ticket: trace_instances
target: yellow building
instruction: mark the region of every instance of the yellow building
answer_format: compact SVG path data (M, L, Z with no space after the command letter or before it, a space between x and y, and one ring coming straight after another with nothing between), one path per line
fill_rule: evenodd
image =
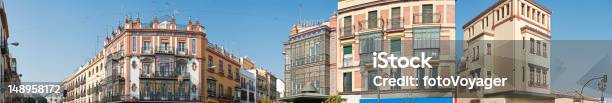
M470 77L508 78L504 86L494 87L490 89L478 88L472 89L458 88L460 102L486 102L509 103L550 103L554 102L554 97L550 91L550 51L551 39L550 24L551 10L548 9L532 0L499 0L463 26L464 38L464 62L466 68L459 69L460 75Z
M207 61L204 66L208 68L204 72L205 77L203 77L205 88L204 102L209 103L219 103L238 102L237 93L239 86L240 75L239 72L241 66L238 58L221 47L217 45L209 43L206 51L207 55Z

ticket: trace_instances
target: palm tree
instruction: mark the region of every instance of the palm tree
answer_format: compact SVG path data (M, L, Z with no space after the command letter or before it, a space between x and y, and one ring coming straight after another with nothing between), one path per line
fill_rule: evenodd
M328 97L325 101L325 103L341 103L343 101L341 97L339 96L328 96Z

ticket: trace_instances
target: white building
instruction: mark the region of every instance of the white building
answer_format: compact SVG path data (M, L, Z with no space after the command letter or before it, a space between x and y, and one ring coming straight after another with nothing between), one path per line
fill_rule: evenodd
M239 89L240 90L239 95L241 103L254 103L256 102L255 98L256 88L255 89L256 82L254 70L248 70L244 68L241 68L240 73L240 85L241 85Z
M276 90L279 94L279 98L284 98L284 95L285 85L283 80L277 79L276 82Z

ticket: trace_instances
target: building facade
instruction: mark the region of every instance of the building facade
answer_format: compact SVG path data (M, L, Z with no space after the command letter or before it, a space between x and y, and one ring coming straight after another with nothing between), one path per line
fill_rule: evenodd
M100 90L102 90L102 81L104 78L106 71L104 70L104 66L103 61L105 60L103 52L99 52L98 54L91 59L86 63L78 68L76 73L70 76L63 81L62 86L66 92L65 101L69 103L97 103L102 102L102 98L106 94Z
M452 87L424 86L374 86L373 79L376 76L399 78L401 76L411 76L421 78L425 76L434 77L440 76L443 78L455 75L456 70L454 41L455 35L455 0L350 0L338 0L337 28L337 33L331 37L334 59L335 68L332 68L333 82L331 95L339 95L348 102L377 102L378 94L384 100L395 100L407 102L408 98L440 97L444 101L449 101L453 94ZM372 52L382 52L383 51L398 56L420 56L422 52L428 57L433 57L429 62L433 68L373 68ZM423 85L423 80L417 82Z
M506 86L494 87L491 89L478 88L472 89L459 88L458 91L461 102L490 102L531 103L535 102L542 103L554 103L554 97L551 93L549 82L551 80L550 75L550 51L551 39L550 24L551 10L548 9L532 0L500 0L491 6L463 26L464 32L464 64L466 68L459 69L460 75L470 77L508 78Z
M0 78L1 76L0 82L0 86L5 87L9 86L10 85L20 85L21 83L21 76L17 71L16 58L12 57L9 51L9 45L8 40L10 35L9 34L8 24L7 19L7 14L5 10L4 1L0 0L0 56ZM11 93L7 90L1 92L6 95L0 96L0 102L6 102L10 101L15 102L19 102L21 101L21 97L23 97L23 94L19 93Z
M204 84L206 87L206 99L202 102L222 103L235 102L239 102L239 98L238 94L240 87L240 70L241 66L240 63L239 58L235 56L231 53L226 50L222 47L218 45L209 43L207 48L208 54L207 68L205 74L206 84Z
M194 24L190 19L186 25L177 24L176 19L172 17L158 19L154 17L150 23L142 23L139 18L126 18L124 23L109 35L104 42L104 46L100 53L89 62L79 68L75 74L64 80L63 86L67 91L66 102L73 103L108 102L196 102L219 103L229 103L238 102L237 93L239 82L239 67L238 58L220 46L208 42L204 28L197 20Z
M255 95L257 92L255 88L256 83L255 74L245 69L241 69L240 72L240 91L239 95L240 97L241 103L254 103L256 102Z
M256 95L255 97L257 98L256 101L259 102L270 102L275 101L280 98L278 98L278 93L276 89L277 84L276 86L277 77L273 75L268 71L264 68L257 68L253 70L249 70L254 72L256 77L255 79Z
M240 74L240 91L239 95L240 97L241 103L255 103L257 102L257 98L256 96L257 92L256 85L256 78L254 65L249 59L245 57L241 57L240 60L241 67Z
M285 83L284 98L288 101L302 97L310 97L308 96L304 96L301 92L304 87L311 84L316 89L316 93L320 95L329 95L330 89L330 51L329 47L330 43L330 35L334 30L330 22L311 22L305 21L303 22L299 22L292 27L288 40L283 43L284 47L285 65Z

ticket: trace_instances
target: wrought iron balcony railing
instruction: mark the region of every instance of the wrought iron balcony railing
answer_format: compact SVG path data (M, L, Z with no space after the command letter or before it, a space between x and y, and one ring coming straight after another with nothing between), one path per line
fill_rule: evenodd
M414 14L413 18L414 24L430 24L441 23L441 15L438 13L434 13L430 14Z

